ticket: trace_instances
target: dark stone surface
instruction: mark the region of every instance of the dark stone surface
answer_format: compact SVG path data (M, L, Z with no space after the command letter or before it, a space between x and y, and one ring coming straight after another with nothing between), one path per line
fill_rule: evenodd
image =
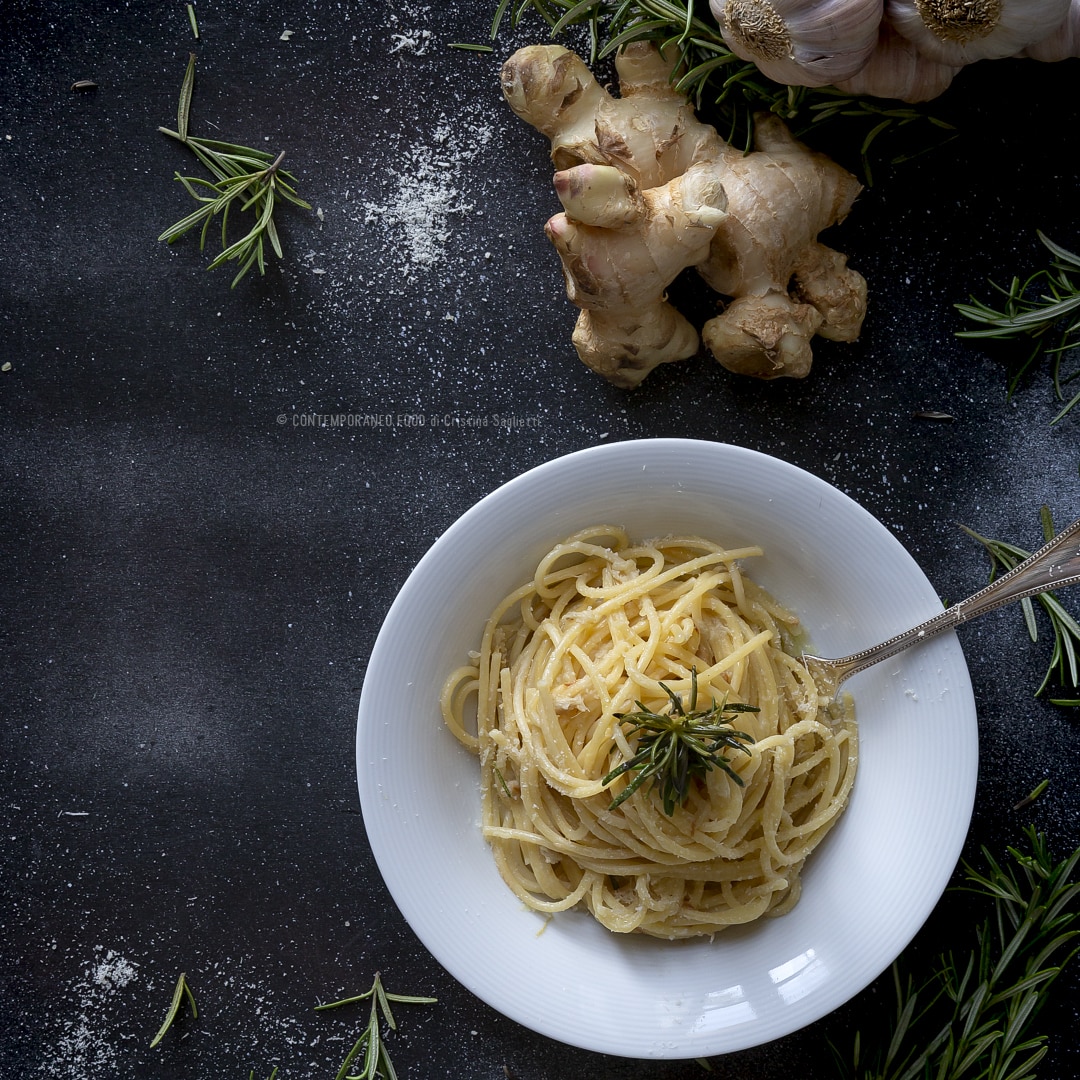
M947 601L983 585L986 561L957 523L1034 548L1044 502L1062 524L1080 515L1080 414L1051 428L1057 407L1045 365L1008 401L1003 351L956 339L954 303L1044 264L1036 229L1076 250L1080 232L1074 153L1080 62L1001 61L969 68L931 111L958 124L949 146L897 165L879 157L873 185L831 239L870 280L871 312L856 346L819 346L814 372L802 383L741 382L704 358L666 367L631 395L605 384L579 364L568 342L574 316L540 224L554 208L543 140L508 112L498 91L497 65L517 45L547 34L535 21L485 55L447 49L448 42L483 40L492 12L478 1L407 9L318 2L199 4L201 40L194 42L182 3L13 2L0 37L0 112L2 574L0 780L0 1078L263 1077L277 1064L281 1080L334 1077L359 1018L314 1013L316 1001L365 989L377 969L401 992L435 994L439 1005L404 1016L392 1048L402 1077L678 1079L703 1076L700 1064L603 1058L531 1034L469 995L423 951L389 898L368 850L356 794L353 743L357 698L380 622L412 566L445 527L478 498L533 464L606 440L677 435L729 441L788 458L854 496L902 539ZM1076 716L1033 696L1049 657L1012 608L961 631L980 709L982 771L967 855L1016 842L1031 822L1063 853L1080 843L1075 773L1080 737ZM173 173L198 169L156 126L173 124L183 67L192 48L199 56L192 132L282 149L317 213L282 215L286 260L234 288L190 237L169 249L155 237L190 206ZM772 1045L711 1062L716 1077L836 1076L829 1043L846 1048L857 1026L871 1042L892 999L884 981L817 1025ZM1039 1021L1052 1040L1045 1076L1077 1077L1075 973L1068 973ZM981 907L948 893L910 953L916 971L929 971L941 943L961 948ZM201 1014L148 1049L182 969L195 987ZM305 418L335 414L391 417L384 426L324 426ZM476 429L462 421L483 416L529 418L528 427ZM907 152L928 140L917 124L886 146ZM1023 813L1010 808L1045 777L1048 792ZM417 413L447 419L436 429L399 419ZM951 423L917 418L927 408L953 414Z

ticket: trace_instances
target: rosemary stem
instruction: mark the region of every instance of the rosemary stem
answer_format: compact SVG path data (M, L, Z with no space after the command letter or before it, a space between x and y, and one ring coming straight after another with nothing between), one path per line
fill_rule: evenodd
M274 160L264 171L262 175L265 177L270 177L276 173L285 157L285 151L281 151Z

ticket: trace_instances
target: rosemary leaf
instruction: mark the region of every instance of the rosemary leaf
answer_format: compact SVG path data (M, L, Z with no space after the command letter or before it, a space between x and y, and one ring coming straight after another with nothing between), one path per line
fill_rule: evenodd
M182 85L179 100L177 118L177 130L181 141L186 141L188 137L190 111L193 93L196 58L195 54L191 52Z
M392 1030L396 1030L397 1025L392 1014L387 996L380 980L376 980L375 987L376 991L375 998L373 1002L373 1008L377 1005L381 1011L386 1022Z
M1044 778L1034 789L1016 803L1012 808L1015 811L1025 808L1035 802L1045 791L1049 785L1049 778Z
M381 1034L378 1015L378 997L372 999L369 1023L366 1034L367 1035L364 1062L364 1066L359 1076L364 1080L375 1080L376 1070L380 1058L385 1052L382 1046Z
M385 1044L380 1044L380 1052L377 1060L376 1071L372 1074L373 1078L380 1075L384 1080L397 1080L397 1074L389 1057L385 1049Z
M365 1047L368 1036L366 1031L354 1044L346 1056L336 1076L335 1080L345 1080L349 1072L349 1068L361 1050Z
M1077 651L1080 646L1080 622L1066 610L1053 592L1044 592L1020 602L1031 641L1038 641L1038 626L1035 619L1032 601L1037 601L1048 617L1052 636L1052 652L1044 677L1035 692L1036 697L1041 696L1055 679L1063 687L1080 690L1080 662ZM983 545L991 559L991 581L999 571L1007 572L1030 556L1030 552L1009 542L988 538L961 524L963 531ZM1045 542L1053 538L1054 528L1049 509L1043 505L1040 514ZM1059 705L1076 705L1080 703L1070 698L1050 698L1051 703Z
M187 982L185 974L181 973L177 982L169 1009L161 1026L149 1045L151 1049L156 1047L177 1018L185 997L187 998L193 1018L197 1018L198 1014L196 1003L192 992Z

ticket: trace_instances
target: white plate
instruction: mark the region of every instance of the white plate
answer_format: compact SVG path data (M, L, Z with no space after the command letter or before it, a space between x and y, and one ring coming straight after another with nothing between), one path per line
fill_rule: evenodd
M791 464L736 446L692 440L642 440L594 447L541 465L504 485L467 511L423 556L388 612L371 655L361 695L356 745L359 795L371 848L391 894L420 940L454 977L493 1008L537 1032L587 1050L638 1058L695 1058L739 1050L789 1034L836 1009L886 969L922 925L949 881L969 827L977 773L977 726L970 679L955 635L942 636L850 680L861 732L861 766L846 814L806 865L801 901L790 914L701 940L675 943L610 933L585 914L569 912L548 921L523 907L501 881L480 830L476 759L444 729L437 701L443 679L478 642L483 622L502 596L527 578L551 544L595 522L622 525L636 538L691 531L732 546L760 542L767 554L746 567L751 576L802 617L816 651L836 656L867 646L941 610L940 599L911 556L885 527L839 490Z

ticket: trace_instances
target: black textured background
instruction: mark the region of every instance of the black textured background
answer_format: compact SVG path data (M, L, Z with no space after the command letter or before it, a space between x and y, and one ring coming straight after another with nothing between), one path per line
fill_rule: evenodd
M446 48L449 42L483 40L494 6L475 0L447 4L199 2L200 41L194 41L182 2L14 1L0 31L0 467L2 471L0 673L0 1079L229 1078L332 1079L360 1017L313 1012L315 1002L365 989L378 969L394 990L437 995L440 1004L403 1015L392 1046L400 1075L414 1078L676 1080L706 1075L699 1064L602 1058L532 1034L470 996L424 952L390 901L368 850L356 794L353 747L356 706L370 648L398 587L442 529L499 483L551 457L608 440L672 435L729 441L781 456L827 479L865 505L905 542L946 601L983 585L987 563L957 523L1034 548L1044 502L1062 524L1080 514L1080 414L1050 428L1057 406L1044 365L1007 401L1005 352L958 340L954 303L1045 262L1035 230L1080 249L1075 158L1080 62L999 61L970 67L931 111L959 126L948 146L895 167L882 158L853 215L828 237L870 281L871 308L859 343L820 347L808 380L768 384L739 380L704 358L656 371L636 393L617 391L583 368L568 345L574 314L540 225L555 208L543 139L510 114L498 91L497 67L516 45L547 37L535 19L485 56ZM967 856L986 844L999 855L1034 823L1061 854L1080 843L1076 777L1080 720L1032 696L1049 657L1012 608L961 631L980 709L981 776ZM208 272L192 237L169 249L155 237L190 206L172 173L199 169L157 126L173 125L183 69L191 49L199 55L192 132L282 149L315 211L282 215L286 261L230 290L227 270ZM742 1078L833 1077L831 1042L846 1050L856 1027L870 1040L892 998L883 984L815 1026L770 1046L712 1061L713 1076ZM1053 1039L1041 1076L1078 1077L1076 973L1067 974L1039 1023ZM939 943L964 944L974 908L949 893L910 953L916 971L928 971ZM179 971L187 971L201 1009L150 1051ZM305 416L392 416L384 427L311 426ZM527 421L518 429L467 427L457 421L488 415ZM456 418L435 430L398 420L413 413ZM888 151L919 147L929 129L912 126ZM1010 808L1045 777L1049 790L1024 812ZM409 219L408 192L426 197L423 221ZM920 410L947 411L951 423L919 418Z

